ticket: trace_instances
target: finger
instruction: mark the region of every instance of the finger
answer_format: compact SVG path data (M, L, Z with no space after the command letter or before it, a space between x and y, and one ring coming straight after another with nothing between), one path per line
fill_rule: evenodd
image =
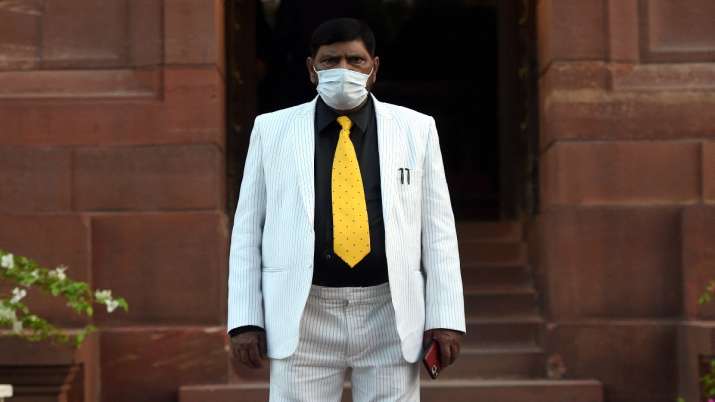
M246 350L242 348L239 350L240 359L241 363L247 366L249 366L248 359L248 354Z
M256 344L249 346L248 351L249 359L252 366L252 367L257 368L261 368L262 364L260 358L259 346Z
M238 351L238 348L232 342L231 347L231 352L233 359L237 361L240 359L240 355Z
M267 345L265 335L261 335L260 337L259 335L259 350L261 358L263 359L267 358Z
M461 352L461 344L458 342L457 341L454 345L453 356L453 362L456 361Z
M440 342L442 341L438 342L440 349L441 358L440 361L442 366L445 367L449 366L451 357L451 353L448 342Z
M456 360L457 356L457 347L455 344L451 344L450 347L450 363L448 364L452 365Z
M426 347L431 343L432 339L432 330L427 330L429 331L425 331L423 335L423 341L422 343L424 349Z

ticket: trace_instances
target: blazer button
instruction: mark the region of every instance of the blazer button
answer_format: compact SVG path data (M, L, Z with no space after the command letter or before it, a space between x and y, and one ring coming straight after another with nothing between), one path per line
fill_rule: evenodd
M328 261L332 259L332 255L329 251L325 251L324 254L324 258L327 262Z

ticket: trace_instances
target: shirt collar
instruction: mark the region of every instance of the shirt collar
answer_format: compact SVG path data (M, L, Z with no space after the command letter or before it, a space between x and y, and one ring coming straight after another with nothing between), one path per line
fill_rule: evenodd
M318 96L316 107L316 127L319 132L323 132L324 129L332 123L337 123L336 119L341 115L326 105L320 96ZM370 122L370 118L373 108L371 96L368 96L367 100L360 109L347 114L354 126L357 126L361 132L366 132Z

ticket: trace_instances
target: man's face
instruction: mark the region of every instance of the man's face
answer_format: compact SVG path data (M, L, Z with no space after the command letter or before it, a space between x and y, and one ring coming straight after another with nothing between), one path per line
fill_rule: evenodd
M320 46L314 58L308 57L306 61L307 67L310 75L310 79L313 84L317 86L318 78L313 68L314 66L316 71L335 68L343 68L352 70L367 74L372 72L367 84L367 88L371 89L375 82L379 64L379 57L371 57L362 40L355 40L347 42L339 42L327 45Z

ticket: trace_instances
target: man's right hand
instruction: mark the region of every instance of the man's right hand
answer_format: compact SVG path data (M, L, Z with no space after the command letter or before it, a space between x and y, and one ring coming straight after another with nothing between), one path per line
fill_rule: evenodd
M261 330L247 331L231 337L232 353L234 363L241 363L247 367L254 369L258 369L263 367L262 360L266 359L267 351L265 331Z

